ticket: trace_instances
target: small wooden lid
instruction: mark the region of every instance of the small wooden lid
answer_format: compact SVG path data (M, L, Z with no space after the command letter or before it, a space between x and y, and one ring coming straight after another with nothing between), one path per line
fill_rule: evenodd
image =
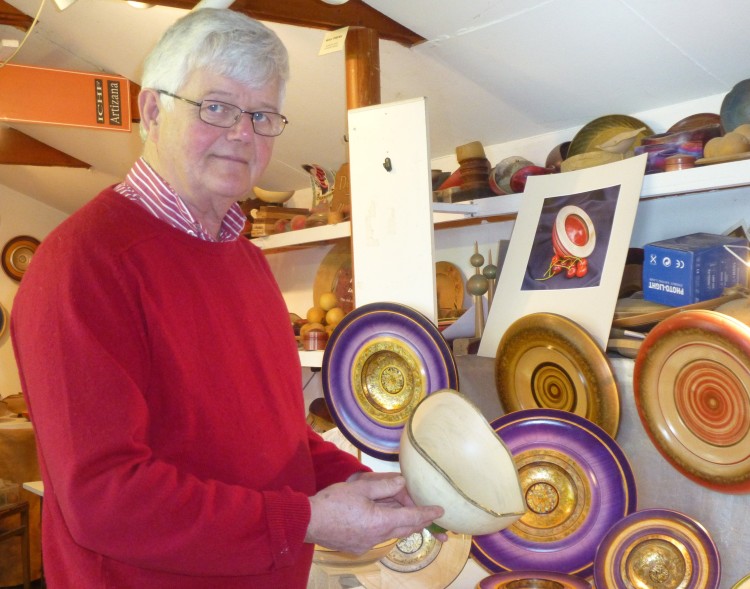
M322 350L324 349L328 339L328 333L324 331L315 329L310 329L302 338L302 344L304 349L308 351L318 350Z
M694 167L696 159L694 156L680 154L668 157L664 161L665 171L671 171L685 169Z
M483 145L480 141L475 141L456 147L456 153L457 159L460 164L464 159L474 158L484 158L486 157Z

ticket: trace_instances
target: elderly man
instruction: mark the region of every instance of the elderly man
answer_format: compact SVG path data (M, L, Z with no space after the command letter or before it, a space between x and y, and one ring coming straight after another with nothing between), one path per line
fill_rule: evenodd
M274 33L260 23L233 11L202 9L184 16L168 30L146 61L139 100L144 150L123 182L105 190L45 238L21 284L13 309L12 338L23 385L35 426L45 489L43 544L46 577L51 588L222 588L300 588L306 585L314 543L358 553L387 538L407 536L443 514L441 507L414 507L399 475L371 473L350 455L323 441L305 422L299 362L285 304L262 253L240 235L244 218L237 204L256 183L270 159L275 138L288 122L280 112L288 70L286 50Z

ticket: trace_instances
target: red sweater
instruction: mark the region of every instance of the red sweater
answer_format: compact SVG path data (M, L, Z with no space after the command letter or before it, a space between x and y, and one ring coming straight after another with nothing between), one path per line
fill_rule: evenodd
M50 588L160 588L305 588L313 547L303 542L310 515L308 496L365 468L348 454L325 442L306 425L299 362L286 307L262 253L245 239L226 243L203 242L167 225L113 191L108 189L51 233L39 247L19 289L12 312L12 337L23 387L34 422L45 489L43 523L44 567Z

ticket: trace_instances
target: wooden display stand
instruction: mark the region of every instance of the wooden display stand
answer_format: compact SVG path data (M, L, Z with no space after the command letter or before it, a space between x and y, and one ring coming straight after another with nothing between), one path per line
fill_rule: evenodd
M31 423L20 421L0 424L0 478L18 483L20 487L23 482L41 479L38 464L34 433ZM24 489L19 489L20 499L29 503L29 512L31 579L39 579L41 575L41 505L40 498ZM6 541L0 544L0 587L14 587L23 583L23 562L20 542ZM18 521L9 521L0 522L0 533L17 526Z

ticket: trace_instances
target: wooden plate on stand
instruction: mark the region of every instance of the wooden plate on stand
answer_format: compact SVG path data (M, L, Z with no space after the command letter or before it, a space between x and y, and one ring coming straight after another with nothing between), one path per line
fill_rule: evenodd
M20 281L27 269L31 261L32 257L40 243L38 239L24 235L15 237L8 241L5 245L2 251L2 267L5 273L12 279L16 281Z
M317 272L313 287L313 305L317 305L321 295L327 292L333 292L337 297L339 304L346 314L354 309L353 269L350 242L346 240L335 244L324 257Z
M447 313L457 317L463 310L463 306L465 287L464 279L459 268L450 262L444 261L438 261L436 264L436 279L437 301L438 309L441 314ZM438 318L444 318L442 315Z
M641 420L654 445L673 466L693 481L718 491L730 493L745 493L750 491L750 447L747 442L750 437L750 327L733 317L711 310L682 311L662 321L650 332L642 344L635 362L633 383L636 405Z

